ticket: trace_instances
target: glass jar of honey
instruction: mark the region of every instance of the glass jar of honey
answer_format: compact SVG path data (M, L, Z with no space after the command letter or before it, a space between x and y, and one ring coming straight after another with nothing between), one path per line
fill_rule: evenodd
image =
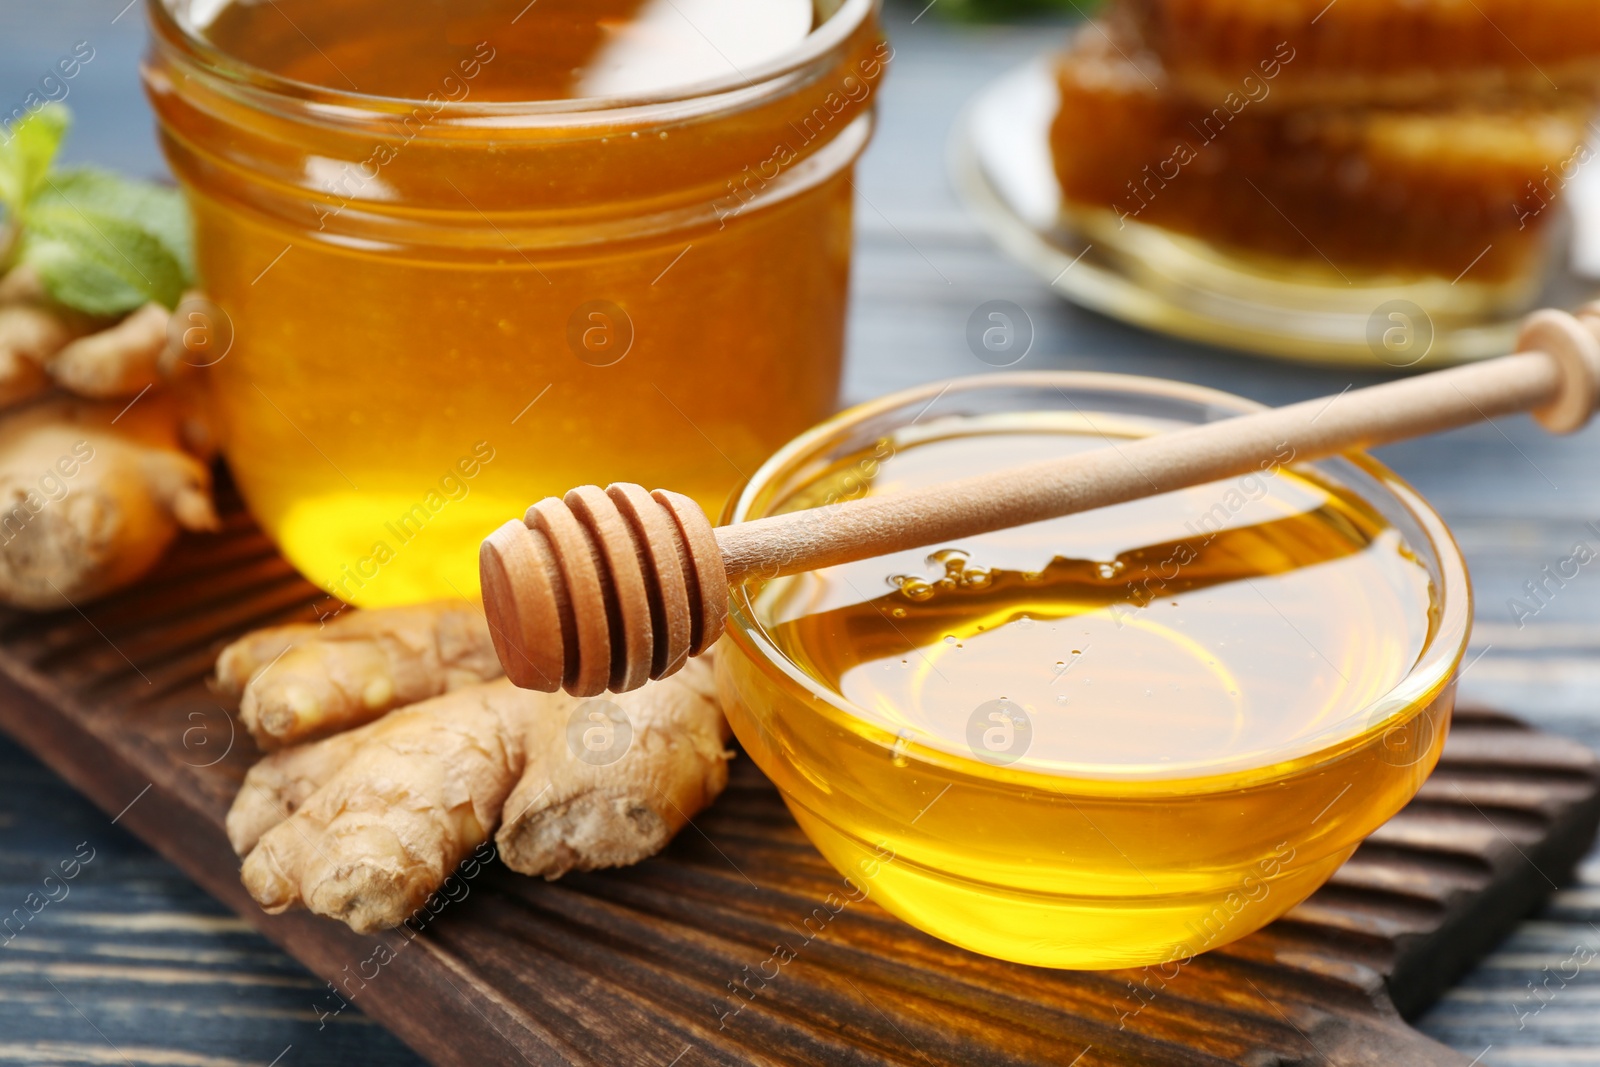
M985 954L1048 967L1107 968L1177 961L1243 937L1300 903L1421 787L1443 745L1471 616L1471 595L1462 558L1443 522L1413 490L1364 454L1301 465L1287 442L1250 477L790 577L748 583L735 591L718 671L726 712L745 750L777 785L803 830L860 894L936 936ZM849 411L796 439L765 464L724 515L731 522L963 477L1247 412L1251 402L1194 386L1113 375L1049 373L995 376L915 389Z
M295 566L334 595L363 607L475 592L477 542L527 501L586 482L621 479L683 488L711 510L780 443L830 412L836 401L850 260L853 163L870 137L876 88L892 56L878 29L876 0L514 0L345 0L151 0L154 43L144 72L168 158L193 207L199 275L228 346L210 372L229 465L250 509Z

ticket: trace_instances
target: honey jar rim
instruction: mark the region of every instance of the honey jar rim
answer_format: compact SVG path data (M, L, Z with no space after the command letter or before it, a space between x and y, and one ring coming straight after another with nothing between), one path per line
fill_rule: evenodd
M1297 776L1340 759L1353 750L1406 728L1452 690L1472 632L1473 594L1462 553L1446 523L1416 489L1389 468L1362 451L1312 463L1314 469L1346 462L1371 480L1414 521L1427 544L1417 545L1435 586L1436 616L1416 660L1384 695L1350 711L1340 722L1269 753L1265 759L1233 757L1149 770L1122 770L1095 764L1061 764L1048 770L1021 762L996 767L932 735L891 729L878 717L821 682L784 654L756 619L746 586L730 590L728 637L755 666L781 686L800 691L802 707L902 758L994 783L998 781L1043 791L1159 795L1199 795L1223 786L1234 789ZM991 390L1088 391L1191 404L1204 410L1243 414L1264 408L1259 402L1208 387L1154 377L1089 371L1036 371L976 375L913 387L853 406L805 431L775 452L730 499L721 519L725 524L759 517L757 497L854 428L906 413L894 430L918 421L942 399ZM1371 491L1351 489L1360 499L1373 504ZM1042 410L1018 407L1012 413Z
M658 92L548 100L498 101L443 100L436 109L432 100L341 90L275 74L238 58L210 43L174 13L173 8L192 0L148 0L154 50L162 51L161 59L180 62L185 73L252 100L259 107L269 102L311 110L323 121L357 123L375 114L402 113L427 105L437 122L481 123L499 128L631 125L654 120L673 121L709 113L740 110L771 91L781 91L790 80L828 63L881 9L882 0L840 0L801 41L778 56L730 74L673 87ZM146 58L147 77L153 60Z

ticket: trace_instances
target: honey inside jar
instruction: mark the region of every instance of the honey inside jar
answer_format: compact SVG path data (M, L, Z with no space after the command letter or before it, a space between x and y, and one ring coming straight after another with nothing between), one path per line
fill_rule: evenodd
M852 165L870 136L874 90L889 61L870 0L603 0L347 2L163 0L152 8L156 42L145 72L168 157L194 208L199 275L211 304L194 322L226 333L227 351L209 370L230 468L252 513L301 572L339 598L366 607L475 594L477 546L486 533L542 496L615 479L675 487L716 511L731 488L778 445L834 408L839 377L850 254Z
M231 0L204 26L203 37L212 45L260 69L304 83L395 98L419 98L439 88L434 73L455 68L464 49L486 42L496 55L473 80L477 98L512 102L647 94L729 74L776 57L800 42L814 26L813 0L764 0L759 5L732 0L445 0L345 0L334 5L318 0Z
M880 904L943 938L991 955L1048 966L1110 967L1178 960L1245 936L1300 901L1336 869L1363 836L1407 801L1436 759L1450 703L1441 683L1413 701L1395 702L1439 626L1436 583L1404 534L1358 493L1311 470L1273 462L1256 475L942 545L770 581L745 589L739 645L755 634L767 656L727 655L719 665L735 733L779 787L813 842ZM807 471L805 482L770 503L775 512L932 484L1143 436L1155 427L1138 419L1055 411L926 420Z

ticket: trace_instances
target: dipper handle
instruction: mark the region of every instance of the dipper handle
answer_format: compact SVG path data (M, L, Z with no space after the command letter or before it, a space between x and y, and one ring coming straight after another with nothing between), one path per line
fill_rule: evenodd
M1600 399L1600 305L1599 301L1573 315L1550 309L1529 316L1518 339L1517 354L1201 425L984 475L716 528L693 501L679 494L624 484L575 488L560 499L546 498L487 537L479 553L484 604L498 654L509 677L520 687L585 696L626 691L673 672L714 643L725 627L729 585L750 577L776 577L1031 523L1253 472L1264 462L1309 461L1528 410L1552 433L1572 433L1586 424Z

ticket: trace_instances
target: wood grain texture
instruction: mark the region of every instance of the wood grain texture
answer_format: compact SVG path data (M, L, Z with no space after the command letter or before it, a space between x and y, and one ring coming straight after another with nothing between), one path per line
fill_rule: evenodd
M312 1008L323 984L121 827L9 740L0 736L0 915L11 918L10 936L0 935L0 1063L29 1065L131 1064L140 1067L261 1067L283 1054L278 1067L338 1067L373 1061L415 1067L422 1062L372 1019L352 1010L321 1024ZM19 927L14 909L29 910L29 895L55 897ZM81 851L92 858L63 884L59 865Z
M356 1004L438 1065L481 1063L962 1064L1171 1064L1462 1064L1465 1058L1404 1026L1399 1015L1419 1011L1569 876L1600 822L1600 762L1585 748L1489 713L1462 714L1438 772L1411 806L1376 834L1320 893L1263 932L1179 967L1100 973L1051 972L977 957L912 930L866 901L837 905L842 880L807 844L770 785L743 760L727 793L660 857L626 870L538 882L492 867L435 898L437 917L421 932L364 937L303 913L266 917L244 896L221 821L253 753L204 684L213 654L229 639L257 625L309 617L322 596L285 566L234 504L223 536L189 539L145 585L78 612L0 617L0 722L75 786L335 988L310 997L312 1012L338 1018Z

